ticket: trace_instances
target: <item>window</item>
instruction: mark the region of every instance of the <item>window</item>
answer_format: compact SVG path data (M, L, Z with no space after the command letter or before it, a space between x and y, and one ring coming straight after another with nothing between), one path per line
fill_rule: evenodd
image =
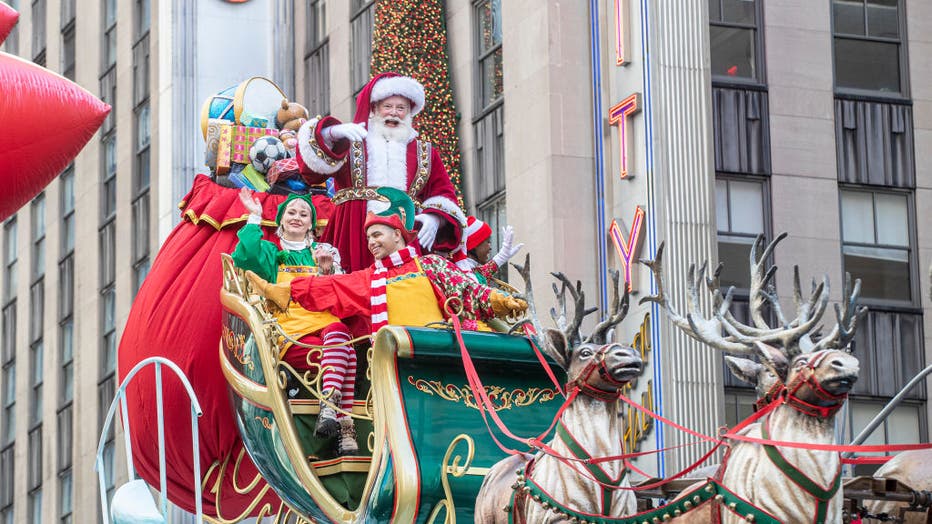
M31 491L41 487L42 481L42 426L40 425L30 431L28 435L29 455L28 454L27 488Z
M29 421L31 427L42 423L43 398L43 374L44 346L41 339L31 345L30 350L30 387L31 391L30 400L30 414Z
M42 515L42 490L40 488L29 493L29 521L33 524L43 524Z
M115 291L111 288L103 293L102 298L103 333L101 363L102 369L101 368L102 375L112 374L115 370L116 364L116 354L117 342L115 330Z
M76 0L61 0L60 8L61 8L60 17L62 30L63 30L74 22L76 14Z
M886 445L925 442L927 437L923 433L925 408L917 404L911 403L902 403L894 410L881 425L877 427L863 443L865 445ZM861 432L884 407L886 401L874 401L854 399L849 399L848 421L846 426L850 428L850 434L842 440L849 442ZM867 475L872 475L880 465L854 465L854 476ZM884 453L865 453L865 455L884 455Z
M359 93L369 80L370 76L372 37L374 22L374 10L375 0L352 0L351 7L351 32L352 36L351 45L351 84L354 95Z
M15 298L18 284L17 271L18 252L17 249L17 222L14 216L4 224L4 295L4 303Z
M132 217L132 235L133 239L132 250L134 285L134 290L138 290L149 269L149 246L150 206L149 197L150 175L150 161L149 110L148 101L137 110L136 167L133 188Z
M149 97L149 38L147 34L134 45L133 50L133 101L137 116L141 106L147 102ZM148 125L148 119L145 124Z
M307 7L307 36L305 46L305 56L304 60L306 95L309 113L313 115L325 115L330 113L329 70L329 41L327 37L326 16L326 0L313 0Z
M32 21L32 50L33 61L38 64L44 66L45 64L46 38L46 0L33 0L31 7Z
M75 24L72 22L62 30L61 65L62 75L71 80L75 80ZM64 7L68 2L65 2L61 5Z
M75 223L75 216L74 212L75 208L74 189L74 170L72 163L62 174L60 178L60 188L61 194L60 207L62 224L61 235L61 243L60 248L63 256L72 253L74 249Z
M903 7L900 0L833 0L832 4L835 86L838 91L867 92L906 96L905 29Z
M116 25L116 19L117 0L104 0L102 3L103 26L104 30L104 40L102 48L103 52L103 69L106 70L115 65L116 61L117 40Z
M711 66L713 79L728 82L763 82L763 73L760 65L763 54L761 50L762 39L758 29L761 16L759 3L755 0L709 0L710 40Z
M16 371L15 360L11 360L3 365L2 371L3 389L2 393L3 411L2 430L2 439L0 439L0 444L5 445L10 445L15 441L16 425L15 400L16 398Z
M474 4L476 25L478 73L477 89L478 105L481 109L485 109L502 98L503 91L502 30L501 11L501 0L483 0Z
M766 203L769 199L767 195L765 182L748 177L734 178L719 177L716 181L716 217L718 233L718 245L719 261L725 264L720 279L722 288L726 289L730 286L746 290L750 287L749 256L752 245L758 235L767 233L765 216L770 214L764 212Z
M14 471L15 448L12 444L0 451L0 514L4 515L0 523L4 524L12 523L15 485L16 485Z
M59 511L60 517L59 521L63 524L71 524L73 521L72 517L73 505L73 477L72 470L68 469L59 475L60 482L59 483Z
M735 427L739 422L743 421L749 417L754 413L754 405L757 399L756 394L753 389L750 390L726 389L724 398L725 406L725 422L728 427Z
M151 4L150 0L135 0L135 34L137 39L148 34L151 23Z
M900 303L912 303L917 293L913 292L916 282L911 267L912 258L910 225L912 221L911 200L908 193L901 193L844 189L840 192L841 204L842 245L844 269L855 278L861 278L861 296L864 300Z
M32 267L33 271L32 275L33 279L41 278L45 273L45 236L46 230L45 217L46 213L45 204L45 194L41 194L33 200L31 207L32 231Z
M101 191L101 214L104 220L115 218L116 206L116 195L117 185L116 174L117 140L115 134L111 133L110 135L104 138L103 143L104 152Z

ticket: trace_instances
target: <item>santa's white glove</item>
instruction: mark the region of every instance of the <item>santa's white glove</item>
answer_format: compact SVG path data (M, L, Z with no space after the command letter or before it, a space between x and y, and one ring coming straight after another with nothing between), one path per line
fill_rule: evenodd
M415 221L421 223L421 227L418 233L418 237L419 243L425 252L430 251L435 241L435 239L440 223L440 218L432 214L423 213L415 216Z
M346 139L354 142L363 140L367 135L367 130L360 124L350 122L335 125L325 128L322 132L323 137L331 143L341 139Z
M498 253L493 257L493 261L500 267L504 267L511 258L524 246L523 242L513 246L514 234L513 229L511 225L502 228L502 245Z

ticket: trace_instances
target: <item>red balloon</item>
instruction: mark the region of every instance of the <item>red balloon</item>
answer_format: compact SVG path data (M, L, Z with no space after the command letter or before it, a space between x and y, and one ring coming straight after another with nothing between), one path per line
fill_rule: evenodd
M101 125L111 108L86 90L69 80L33 63L0 51L0 166L4 166L0 173L0 221L5 219L36 195L72 161Z
M11 7L7 3L0 1L0 42L2 44L18 20L19 16L18 12Z
M277 509L281 501L262 479L248 494L238 493L233 486L248 486L259 472L246 454L238 468L234 466L244 449L233 415L226 382L220 367L219 354L222 309L219 299L222 277L220 253L231 253L238 240L236 234L248 214L238 198L239 190L221 187L199 174L183 203L182 220L165 241L132 305L118 351L118 367L121 380L139 361L152 356L166 357L178 365L189 379L204 412L198 423L201 475L215 466L202 496L204 514L230 520L246 511L255 515L262 507L262 503L247 510L256 499ZM175 504L189 511L194 511L192 443L189 400L183 387L173 374L165 373L164 392L168 497ZM154 370L150 367L137 374L126 391L130 433L136 472L151 485L159 486L156 395ZM265 218L273 217L285 196L255 193L263 204Z

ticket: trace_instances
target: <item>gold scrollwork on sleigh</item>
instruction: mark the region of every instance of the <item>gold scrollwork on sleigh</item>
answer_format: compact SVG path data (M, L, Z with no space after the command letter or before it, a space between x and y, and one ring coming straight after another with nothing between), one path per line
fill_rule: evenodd
M507 410L516 407L522 407L537 403L543 403L553 400L557 393L553 389L532 387L524 389L518 388L509 391L499 385L485 386L485 391L494 405L496 411ZM409 376L407 381L421 392L431 395L436 395L445 400L457 403L461 402L468 407L478 410L478 406L472 392L468 386L460 386L452 384L444 384L436 380L419 379Z

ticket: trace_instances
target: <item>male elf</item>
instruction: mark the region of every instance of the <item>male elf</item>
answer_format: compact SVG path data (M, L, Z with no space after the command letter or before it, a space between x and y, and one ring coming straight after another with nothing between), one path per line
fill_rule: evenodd
M357 318L369 321L373 335L384 325L422 326L444 320L443 307L449 297L458 297L462 304L461 319L465 328L474 330L478 320L511 317L524 313L528 305L525 301L478 283L462 272L455 264L437 255L417 255L414 246L407 246L417 235L411 228L414 222L414 204L403 191L383 186L377 190L390 204L389 209L379 214L368 213L364 226L368 248L375 260L372 266L346 274L303 277L284 283L270 284L250 271L245 274L258 293L284 309L292 299L311 311L328 311L340 319Z

